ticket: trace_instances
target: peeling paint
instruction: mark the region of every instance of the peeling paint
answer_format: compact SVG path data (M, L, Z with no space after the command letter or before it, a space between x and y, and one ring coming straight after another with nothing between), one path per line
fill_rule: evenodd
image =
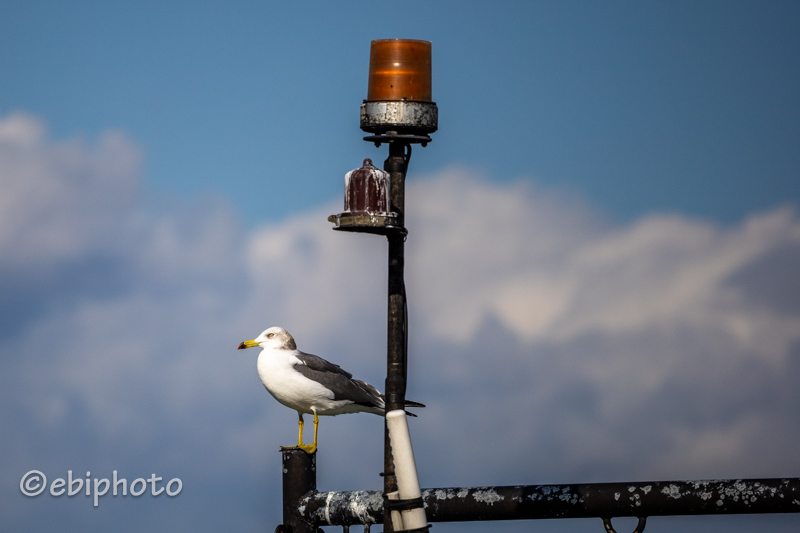
M319 492L310 498L306 497L298 508L298 513L302 516L311 521L325 525L334 525L335 517L344 514L352 517L353 523L370 524L377 523L370 513L378 513L382 510L383 502L382 494L378 491L355 491L351 492L334 492L324 493L324 505L310 512L307 507L311 498L317 499L321 496Z
M646 494L650 494L648 493L652 490L652 486L651 485L643 486L641 490Z
M662 489L661 493L666 495L671 498L675 499L679 499L681 497L680 488L674 484L670 484L669 486Z
M324 508L324 514L326 522L330 523L330 513L331 501L335 493L330 493L326 500L326 504Z
M614 495L614 499L618 501L621 495L620 493L615 493Z
M383 499L381 494L379 497L371 499L367 498L360 498L352 499L349 506L352 513L360 519L361 523L375 523L370 516L369 513L370 508L382 509L383 505Z

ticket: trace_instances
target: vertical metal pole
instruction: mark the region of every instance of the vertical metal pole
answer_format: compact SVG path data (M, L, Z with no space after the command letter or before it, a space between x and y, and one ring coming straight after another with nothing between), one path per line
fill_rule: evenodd
M296 533L316 533L318 528L300 518L298 509L300 500L311 491L316 491L316 453L308 454L302 450L282 450L283 464L283 523L275 532Z
M386 412L405 408L406 378L407 331L406 316L406 298L404 282L404 248L405 232L396 231L388 234L388 306L387 329L387 376L385 384L385 394ZM391 141L389 157L384 164L384 170L390 174L391 182L391 210L397 213L399 226L404 229L404 211L405 179L407 163L406 154L406 145ZM385 434L384 467L384 495L397 490L389 435L386 429ZM390 511L384 505L384 532L393 532Z

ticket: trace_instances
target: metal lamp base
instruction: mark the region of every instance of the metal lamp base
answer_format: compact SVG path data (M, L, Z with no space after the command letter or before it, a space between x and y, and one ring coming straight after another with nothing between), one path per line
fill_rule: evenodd
M400 134L425 135L434 132L438 129L438 109L435 103L431 102L407 101L364 101L361 106L360 113L360 126L363 131L380 134L392 131Z

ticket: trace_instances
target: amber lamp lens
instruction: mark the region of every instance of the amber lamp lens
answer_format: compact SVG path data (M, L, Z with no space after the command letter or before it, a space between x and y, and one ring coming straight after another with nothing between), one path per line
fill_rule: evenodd
M371 41L368 93L367 101L393 101L404 100L432 102L431 84L431 43L427 41L402 39L384 39Z

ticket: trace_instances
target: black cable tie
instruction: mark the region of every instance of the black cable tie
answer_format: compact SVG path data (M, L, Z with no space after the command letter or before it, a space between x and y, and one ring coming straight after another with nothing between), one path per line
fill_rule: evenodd
M424 508L424 503L421 497L418 498L397 500L392 500L388 499L384 501L387 508L391 511L402 511L420 508Z
M405 399L404 395L396 394L392 393L385 396L385 403L390 404L392 403L397 404L401 404L400 400L402 399L403 401L403 405Z

